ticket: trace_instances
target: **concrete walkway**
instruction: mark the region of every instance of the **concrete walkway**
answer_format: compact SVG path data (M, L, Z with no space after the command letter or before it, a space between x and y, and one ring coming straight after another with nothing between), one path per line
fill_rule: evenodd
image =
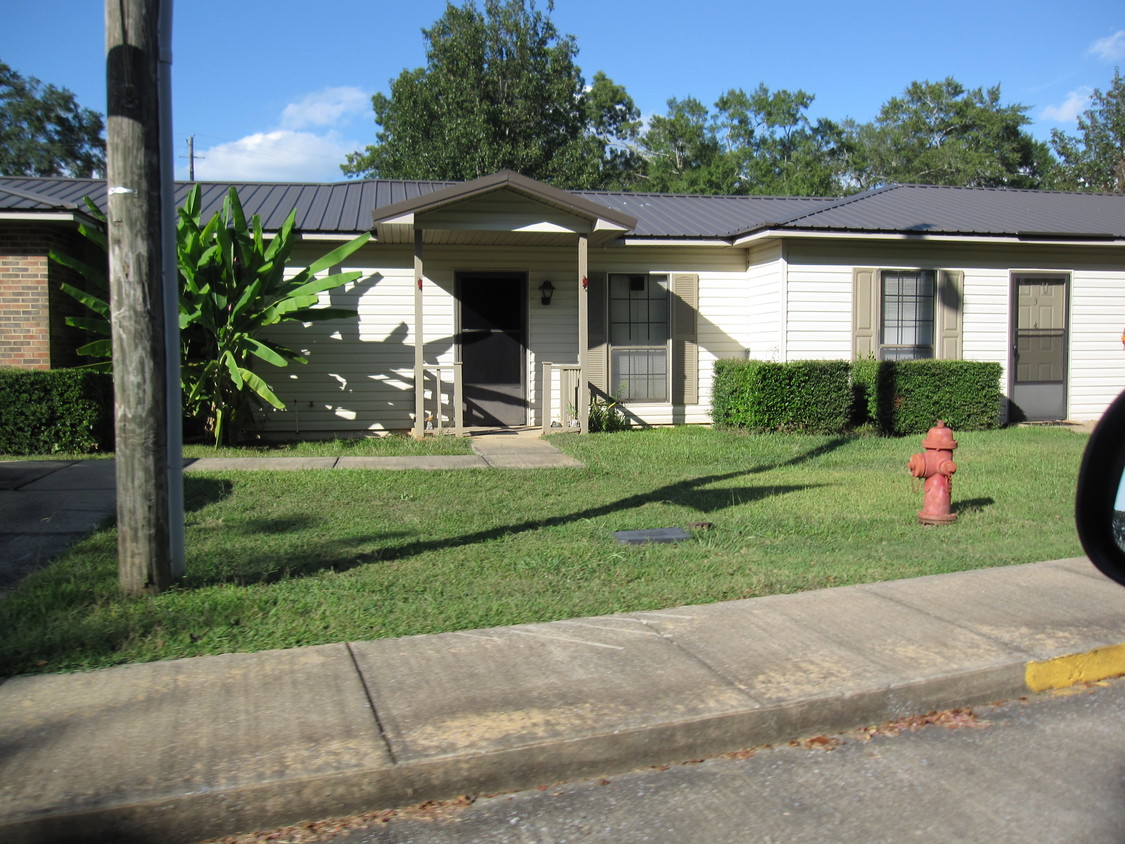
M669 763L951 707L1018 697L1030 691L1125 673L1125 592L1081 558L724 603L503 628L141 664L77 674L16 677L0 686L0 839L9 842L93 840L183 842L313 818L510 789Z
M528 469L533 468L581 468L584 464L562 452L539 434L540 428L480 429L470 433L473 455L377 457L321 457L196 458L185 463L185 472L198 471L320 469L360 469L405 470L411 469L444 470L496 468Z
M114 517L116 511L114 464L112 460L85 460L81 461L0 461L0 596L31 572L44 566L72 544L97 529Z

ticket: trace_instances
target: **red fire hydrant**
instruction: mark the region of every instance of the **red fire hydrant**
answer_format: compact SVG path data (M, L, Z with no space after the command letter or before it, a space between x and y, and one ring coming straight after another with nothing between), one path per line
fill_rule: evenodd
M943 420L939 420L936 427L931 428L923 442L926 452L912 455L907 467L913 477L924 479L924 507L917 515L920 523L931 525L949 524L956 520L957 514L951 512L951 479L957 468L956 463L952 460L953 450L957 448L957 443L953 438L953 433L945 424Z

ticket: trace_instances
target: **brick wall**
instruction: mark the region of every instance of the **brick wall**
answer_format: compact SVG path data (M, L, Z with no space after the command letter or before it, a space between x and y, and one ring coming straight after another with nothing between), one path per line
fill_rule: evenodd
M0 221L0 366L40 369L58 368L83 363L73 350L87 340L81 332L66 325L64 317L81 312L81 306L60 290L63 281L82 286L75 274L49 260L48 253L53 249L87 259L86 243L76 232L62 225Z

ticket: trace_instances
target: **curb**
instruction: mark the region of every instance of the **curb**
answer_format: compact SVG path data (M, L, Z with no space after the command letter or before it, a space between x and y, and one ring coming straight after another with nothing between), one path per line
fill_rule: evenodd
M84 810L0 821L1 838L13 844L45 844L60 841L141 841L184 842L381 808L397 808L425 801L451 799L459 795L513 791L589 776L618 774L643 767L672 764L756 746L781 743L818 733L833 733L944 708L995 702L1125 673L1124 643L1042 661L1015 662L847 696L832 696L684 721L671 721L628 731L596 734L484 753L471 753L396 763L389 769L360 769L344 773L262 783L247 787L169 795L164 799L135 803L109 803Z

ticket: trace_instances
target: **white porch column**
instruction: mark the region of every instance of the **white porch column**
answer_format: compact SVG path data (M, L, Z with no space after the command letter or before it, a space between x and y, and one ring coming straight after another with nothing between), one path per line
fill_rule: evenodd
M578 243L578 279L579 283L578 294L578 359L580 370L579 388L576 411L580 424L580 430L583 435L589 432L588 347L588 236L580 233Z
M425 435L424 388L424 355L423 290L424 267L423 260L423 233L421 229L414 229L414 272L415 282L414 305L414 374L415 396L415 420L413 432L414 437L421 439Z

